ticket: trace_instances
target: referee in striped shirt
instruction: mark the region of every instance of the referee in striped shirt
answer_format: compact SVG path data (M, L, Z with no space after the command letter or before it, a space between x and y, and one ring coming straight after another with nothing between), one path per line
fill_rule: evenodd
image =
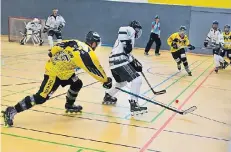
M149 40L146 46L144 54L146 55L150 55L148 53L154 41L155 41L156 44L155 55L158 56L161 54L159 52L161 44L160 35L160 24L159 19L160 21L158 14L157 16L156 14L155 19L152 23L152 28Z

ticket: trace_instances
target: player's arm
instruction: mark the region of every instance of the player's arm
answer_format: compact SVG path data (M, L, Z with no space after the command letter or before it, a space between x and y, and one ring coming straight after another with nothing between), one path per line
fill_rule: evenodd
M222 48L223 47L224 47L225 42L224 41L224 37L221 31L218 36L218 41Z
M185 41L185 45L188 46L188 49L193 50L195 49L195 46L191 45L189 40L188 36L186 36Z
M209 33L208 33L206 38L204 42L204 46L207 47L208 46L208 42L211 41L211 31L210 29Z
M66 22L65 21L63 17L62 16L58 16L60 17L60 24L58 28L59 31L61 31L63 27L64 27Z
M178 48L177 44L178 40L176 37L176 33L172 34L167 40L167 44L174 49L177 49Z
M81 52L80 50L80 55L81 61L77 61L77 66L82 69L84 70L94 78L99 81L103 83L107 82L108 81L108 77L107 77L105 72L98 59L94 51L89 51L88 53L86 52Z
M50 16L49 16L46 21L45 24L43 32L46 33L50 27L51 21L51 20Z

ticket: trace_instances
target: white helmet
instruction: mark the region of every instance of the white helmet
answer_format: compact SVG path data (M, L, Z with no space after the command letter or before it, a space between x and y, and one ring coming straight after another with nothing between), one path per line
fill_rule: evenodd
M40 22L38 18L34 18L32 22L37 23L39 23Z

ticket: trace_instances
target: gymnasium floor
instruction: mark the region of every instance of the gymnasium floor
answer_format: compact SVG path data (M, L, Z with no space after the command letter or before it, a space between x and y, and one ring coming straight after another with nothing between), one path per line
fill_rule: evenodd
M83 80L85 86L79 94L77 103L84 107L83 113L76 115L66 115L64 109L65 95L51 99L41 106L37 106L30 110L19 114L15 118L15 126L12 128L3 128L3 120L1 120L1 139L2 152L91 152L227 152L230 137L231 119L231 81L230 81L231 69L229 66L226 70L221 70L218 75L213 72L213 60L211 56L202 56L189 54L188 59L193 74L192 78L187 76L185 71L179 72L176 70L176 66L169 52L162 52L160 57L151 56L146 58L143 54L143 50L135 50L133 55L140 60L144 67L144 71L153 86L156 90L167 89L167 93L163 95L154 96L143 79L141 95L156 101L164 103L180 109L186 109L194 105L199 108L192 114L184 115L179 115L159 107L153 104L140 100L140 104L146 105L149 109L149 113L135 118L130 118L129 111L128 95L121 92L117 95L119 100L117 106L105 106L101 105L105 89L87 74L80 71L79 77ZM48 58L47 53L48 46L37 47L31 46L21 46L16 43L9 43L6 38L2 38L1 84L1 109L5 109L7 106L15 104L27 95L35 93L38 89L44 73L44 64ZM108 75L111 75L108 66L108 58L111 48L102 47L97 50L97 54ZM59 88L53 96L55 96L66 92L67 88ZM179 103L173 102L178 99ZM128 90L129 86L123 89Z

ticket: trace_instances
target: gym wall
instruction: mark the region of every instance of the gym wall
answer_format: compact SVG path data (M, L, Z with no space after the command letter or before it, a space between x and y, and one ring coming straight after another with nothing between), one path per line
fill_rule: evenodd
M143 3L120 2L96 0L48 0L22 0L18 1L12 0L3 0L2 3L1 34L7 34L8 30L8 16L20 16L32 18L36 17L41 18L47 18L53 8L58 8L60 13L65 19L67 23L63 31L63 35L64 39L73 38L84 40L86 33L90 30L95 30L101 35L103 43L112 46L117 37L117 33L119 26L128 25L129 21L134 20L139 20L143 27L143 33L141 38L136 41L136 47L145 47L146 44L149 38L151 27L151 23L155 15L158 14L161 19L161 29L162 49L168 49L166 41L168 37L174 32L178 31L180 25L185 25L188 29L191 42L196 46L202 46L204 40L213 20L217 19L221 24L221 28L225 24L231 21L231 10L225 9L210 9L196 8L188 6L159 5Z

